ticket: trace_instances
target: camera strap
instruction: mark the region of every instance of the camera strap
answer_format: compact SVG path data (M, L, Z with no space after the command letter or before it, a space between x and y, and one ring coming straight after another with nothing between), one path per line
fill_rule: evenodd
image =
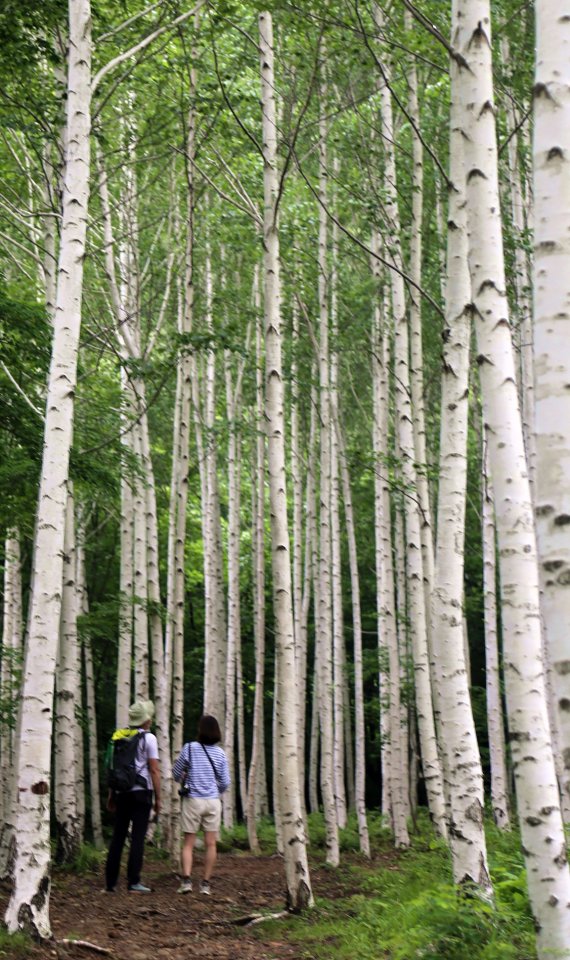
M187 764L184 770L182 781L182 787L186 786L186 782L190 773L191 769L191 742L188 742L187 747Z
M201 743L202 748L208 759L212 768L216 782L217 786L219 782L218 779L218 774L213 762L210 756L203 743Z

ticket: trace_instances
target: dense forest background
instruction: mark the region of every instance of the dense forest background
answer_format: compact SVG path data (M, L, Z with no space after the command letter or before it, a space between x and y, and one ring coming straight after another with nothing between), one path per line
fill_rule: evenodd
M553 164L562 148L533 132L533 89L553 101L548 80L536 81L556 11L546 2L402 2L198 3L85 0L5 0L0 11L0 528L3 532L2 740L4 876L21 869L19 790L32 769L51 786L48 816L59 860L72 860L85 837L100 845L108 819L100 799L105 744L133 698L155 698L166 794L170 763L205 709L219 716L235 784L223 808L226 828L245 820L252 850L258 846L255 824L263 814L275 817L278 848L303 846L307 812L325 811L327 862L338 864L338 830L356 815L361 852L370 855L366 811L378 808L401 849L426 805L440 837L450 836L455 883L474 885L486 901L493 898L481 825L484 808L499 830L512 829L511 813L558 838L567 812L563 697L557 684L565 657L538 632L538 580L531 506L551 495L540 469L559 478L558 529L568 491L563 468L549 466L537 402L546 395L543 354L533 344L537 293L560 285L536 256L532 225L557 220L556 204L537 181L544 153ZM177 850L179 824L168 801L164 843ZM539 950L568 950L561 932L539 934ZM559 563L538 540L543 586ZM547 742L553 773L526 771ZM551 923L530 878L531 903L543 932ZM287 883L294 906L313 899L304 865L305 893ZM564 605L542 612L552 638ZM26 815L47 818L34 799ZM46 727L33 726L41 700ZM534 562L534 579L515 564ZM35 917L36 934L50 924Z

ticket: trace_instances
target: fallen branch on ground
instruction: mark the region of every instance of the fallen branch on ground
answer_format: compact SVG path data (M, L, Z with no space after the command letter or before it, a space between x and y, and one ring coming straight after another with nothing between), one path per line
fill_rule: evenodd
M109 955L113 954L111 950L86 941L68 938L57 941L59 944L66 945L71 945L85 948L101 954Z
M270 914L256 914L248 915L229 921L230 924L244 926L258 924L267 921L279 919L290 915L290 911L284 910L279 912Z

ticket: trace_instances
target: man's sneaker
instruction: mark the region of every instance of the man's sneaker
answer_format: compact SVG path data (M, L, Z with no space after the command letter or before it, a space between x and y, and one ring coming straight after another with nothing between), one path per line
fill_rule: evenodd
M177 891L178 894L187 894L192 892L192 882L191 878L186 878L182 877L180 885Z
M148 893L152 892L150 887L147 886L140 882L135 884L131 884L127 887L129 892L140 893Z
M203 894L207 895L211 895L211 887L209 881L205 880L202 880L200 886L200 893Z

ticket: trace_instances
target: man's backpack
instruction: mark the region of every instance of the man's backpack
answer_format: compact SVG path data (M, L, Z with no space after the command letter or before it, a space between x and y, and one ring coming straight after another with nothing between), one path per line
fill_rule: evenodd
M136 772L136 757L140 742L144 740L145 734L135 729L117 729L109 742L106 755L107 783L109 788L116 792L126 792L137 786L147 787L146 779Z

